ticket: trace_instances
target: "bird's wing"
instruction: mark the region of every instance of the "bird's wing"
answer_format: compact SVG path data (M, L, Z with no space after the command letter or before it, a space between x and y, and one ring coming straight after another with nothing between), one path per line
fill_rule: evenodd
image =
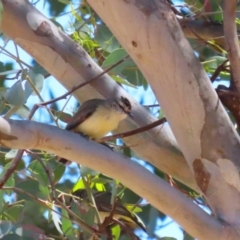
M89 117L92 115L98 106L99 104L99 100L101 99L91 99L93 100L89 100L83 103L77 112L66 126L66 130L70 130L69 131L73 130Z

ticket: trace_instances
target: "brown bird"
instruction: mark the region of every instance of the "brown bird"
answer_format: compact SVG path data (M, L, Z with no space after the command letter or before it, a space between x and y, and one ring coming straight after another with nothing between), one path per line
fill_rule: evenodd
M79 133L91 139L100 139L108 133L116 129L118 126L121 120L125 119L128 115L132 117L131 110L131 104L127 98L121 97L122 98L106 99L108 100L98 99L92 99L85 102L81 105L79 109L67 125L66 130L74 132ZM65 165L71 163L70 161L62 158L58 159L58 161Z

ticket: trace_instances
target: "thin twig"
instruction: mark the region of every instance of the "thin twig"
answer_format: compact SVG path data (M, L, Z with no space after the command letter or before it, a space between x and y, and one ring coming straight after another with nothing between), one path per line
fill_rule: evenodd
M5 174L3 176L0 180L0 189L1 189L10 177L15 170L16 170L21 159L24 152L24 150L18 150L17 154L16 155L12 161L10 167L7 169L6 170Z
M211 82L213 83L215 80L223 70L226 64L229 60L227 59L221 63L215 70L211 77L210 78Z
M38 108L38 107L43 106L47 106L45 105L51 104L59 100L65 99L68 95L72 94L73 92L98 79L105 74L123 62L130 57L128 55L126 56L102 72L95 77L94 77L91 79L72 88L73 89L64 94L54 99L44 102L43 102L39 104L35 104L32 109L29 116L30 118L31 119L34 114Z
M152 123L127 132L117 134L109 136L104 137L100 139L100 142L102 142L114 140L118 138L122 138L134 135L142 132L147 131L153 128L166 122L167 121L165 117L162 118Z
M84 175L81 172L83 182L86 190L87 192L88 197L90 202L91 205L92 203L92 207L95 209L98 226L99 225L102 223L102 220L96 204L96 202L90 187L89 184L89 182L86 176L82 176Z
M91 79L72 88L72 90L71 90L66 93L62 95L61 96L49 101L44 102L39 104L41 106L50 104L62 99L65 99L68 95L72 94L72 93L88 84L89 84L94 81L98 79L105 74L123 62L128 58L129 58L129 55L126 56L102 72L95 77L94 77Z
M48 177L52 191L52 198L55 199L56 199L56 194L54 186L54 182L51 174L49 170L44 164L42 160L38 155L33 152L29 150L24 150L28 153L36 158L41 165L45 171Z
M56 213L59 214L59 212L55 210L51 207L52 203L48 201L44 200L41 199L30 193L25 191L22 189L14 187L3 187L2 190L11 190L22 193L23 194L27 195L33 199L38 202L42 205L43 205L47 208ZM71 215L79 221L73 221L78 224L87 231L92 234L94 233L98 233L98 231L93 228L89 226L83 221L74 213L70 210L64 205L60 202L57 203L63 208ZM70 220L69 218L63 215L61 215L62 217L67 219Z

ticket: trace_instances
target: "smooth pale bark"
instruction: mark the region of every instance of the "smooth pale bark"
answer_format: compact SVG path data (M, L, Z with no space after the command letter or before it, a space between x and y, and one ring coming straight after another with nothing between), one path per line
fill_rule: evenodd
M55 77L68 89L69 89L98 75L102 70L90 57L83 48L75 43L58 29L52 22L47 19L29 3L23 0L2 0L4 8L2 23L2 31L6 34L27 52L51 74ZM149 162L166 173L171 175L183 183L198 191L198 188L187 164L168 125L164 124L165 125L157 127L150 131L143 133L124 139L127 145L131 147L140 157ZM134 122L128 119L123 122L118 129L118 133L134 129L140 126L144 126L156 120L147 110L142 107L117 84L106 74L94 82L75 92L74 95L81 102L91 98L103 97L108 98L121 95L125 96L131 100L133 106Z
M230 239L234 240L234 231L224 227L220 221L209 215L205 212L188 198L176 189L172 187L162 179L158 177L140 165L121 154L114 152L108 148L92 141L87 140L76 134L56 128L56 127L30 121L6 120L0 117L0 145L11 148L13 147L21 149L35 149L47 151L65 158L76 161L80 164L101 172L113 178L118 180L148 201L155 207L175 220L191 235L199 239L214 239L223 240Z
M108 26L139 67L154 91L167 118L179 144L191 168L195 174L195 178L214 214L219 218L235 226L240 226L239 217L240 210L239 177L238 170L240 166L240 143L239 138L227 114L217 96L204 70L184 36L174 15L164 1L159 0L155 1L135 0L128 1L110 0L88 0L89 3ZM231 169L238 174L228 177L225 170L231 174Z

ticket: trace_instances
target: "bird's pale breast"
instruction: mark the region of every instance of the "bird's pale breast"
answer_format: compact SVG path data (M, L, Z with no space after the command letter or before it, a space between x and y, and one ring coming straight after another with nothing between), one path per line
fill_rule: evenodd
M98 108L95 112L78 126L75 130L89 136L90 138L94 138L96 139L100 138L104 136L118 127L119 122L126 117L126 114L120 111L111 110L104 108Z

